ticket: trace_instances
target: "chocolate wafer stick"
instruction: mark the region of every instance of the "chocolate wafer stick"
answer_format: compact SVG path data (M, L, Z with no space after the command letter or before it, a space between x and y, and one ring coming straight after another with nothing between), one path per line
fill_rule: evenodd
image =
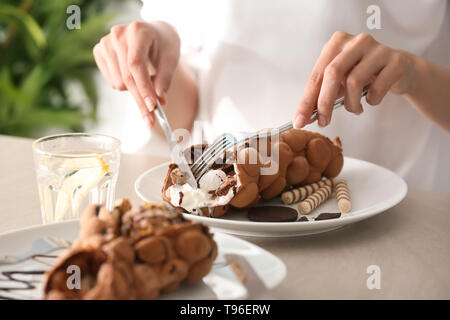
M332 192L332 188L330 186L326 185L325 186L320 188L308 197L298 205L298 209L301 214L308 214L310 213L321 204L329 198Z
M342 179L338 181L337 181L335 185L336 193L336 198L338 202L338 206L341 213L346 213L350 211L351 209L351 205L350 196L348 188L347 181Z
M281 198L284 204L289 204L296 203L305 199L316 191L320 188L326 186L333 187L333 179L326 178L326 179L307 185L294 189L282 193Z

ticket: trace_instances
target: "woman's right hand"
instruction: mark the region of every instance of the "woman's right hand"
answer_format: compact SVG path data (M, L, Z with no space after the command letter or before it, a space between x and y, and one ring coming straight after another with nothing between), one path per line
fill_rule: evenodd
M165 22L157 21L151 23L141 22L133 22L129 24L113 26L110 33L105 36L95 45L93 52L96 62L102 74L111 87L118 90L128 90L134 98L146 123L151 127L154 123L153 111L156 105L156 97L160 99L161 103L166 104L166 94L178 63L180 52L180 40L174 28Z

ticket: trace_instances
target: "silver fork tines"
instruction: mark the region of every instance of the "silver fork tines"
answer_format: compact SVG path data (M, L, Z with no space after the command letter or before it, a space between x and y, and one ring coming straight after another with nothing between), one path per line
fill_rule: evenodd
M227 151L230 148L236 144L237 140L232 135L228 134L218 139L214 144L207 148L205 152L201 154L199 158L195 160L195 161L191 168L195 178L197 182L209 167L211 165Z

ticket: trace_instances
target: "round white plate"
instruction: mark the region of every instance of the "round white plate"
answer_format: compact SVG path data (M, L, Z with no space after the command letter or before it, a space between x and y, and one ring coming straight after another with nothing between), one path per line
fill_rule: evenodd
M295 236L312 234L330 231L371 217L396 205L404 198L407 192L407 186L403 179L393 172L380 166L361 160L345 157L343 169L338 178L346 179L349 187L352 205L351 213L342 214L340 218L320 221L311 221L319 214L325 212L338 212L337 201L332 197L307 216L311 220L307 222L256 222L248 220L246 212L232 209L220 218L211 218L188 214L183 215L188 219L206 224L222 232L246 236L272 237ZM135 184L135 192L145 201L161 201L161 191L169 163L165 163L148 170L138 177ZM271 204L282 204L279 197L269 201L260 203L260 205ZM290 206L296 209L297 203Z
M219 297L204 282L192 283L183 283L180 288L171 293L161 295L159 299L213 299L217 298L228 299L241 299L246 298L246 291L227 264L223 254L230 253L238 254L244 256L270 290L279 285L286 275L286 267L280 259L263 249L244 240L225 234L215 233L214 238L218 246L218 256L209 275L205 279L219 286L215 289L221 292ZM0 265L0 299L8 298L15 299L42 299L42 291L41 282L43 277L41 274L37 275L24 274L23 271L44 271L49 269L56 260L55 258L38 258L12 265ZM0 235L0 259L9 255L17 256L28 251L35 240L45 237L53 236L72 241L77 238L79 230L79 221L69 221L55 224L37 226L6 233ZM12 271L23 272L12 275L15 279L30 281L35 287L35 289L6 291L2 289L12 287L23 288L25 284L8 280L8 274ZM58 250L48 255L60 255L63 250Z

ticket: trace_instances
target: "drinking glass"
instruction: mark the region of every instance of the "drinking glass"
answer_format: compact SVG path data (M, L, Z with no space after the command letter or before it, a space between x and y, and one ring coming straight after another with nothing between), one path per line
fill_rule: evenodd
M115 188L118 176L120 160L120 141L113 137L99 134L81 133L69 133L44 137L33 142L33 149L42 218L43 224L58 222L66 220L78 219L82 210L89 204L105 204L108 209L112 210L115 194Z

